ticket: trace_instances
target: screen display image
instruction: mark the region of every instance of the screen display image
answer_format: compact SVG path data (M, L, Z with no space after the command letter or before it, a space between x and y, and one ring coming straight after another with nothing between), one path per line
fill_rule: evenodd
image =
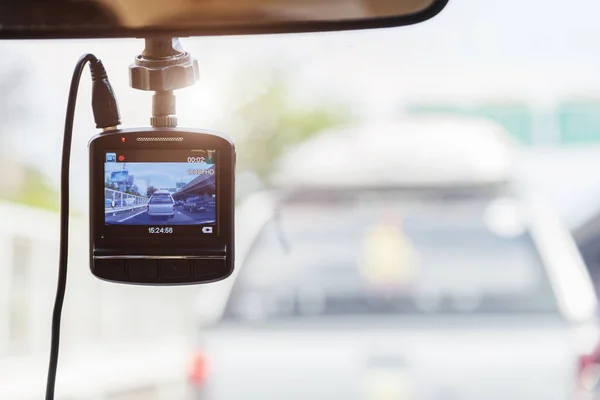
M191 226L200 227L203 234L213 234L217 221L216 199L217 194L216 187L217 152L213 150L181 150L167 151L145 150L125 150L121 151L106 152L104 165L105 221L106 226L148 226L148 233L172 233L177 226Z

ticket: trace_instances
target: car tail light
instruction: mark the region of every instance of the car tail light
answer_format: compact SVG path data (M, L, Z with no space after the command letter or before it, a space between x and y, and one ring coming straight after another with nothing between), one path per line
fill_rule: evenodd
M194 355L191 362L188 378L189 382L193 385L199 387L203 385L206 381L208 376L207 359L205 354L201 351L197 351Z
M589 352L579 355L578 376L578 382L583 389L590 390L596 388L600 379L600 343Z

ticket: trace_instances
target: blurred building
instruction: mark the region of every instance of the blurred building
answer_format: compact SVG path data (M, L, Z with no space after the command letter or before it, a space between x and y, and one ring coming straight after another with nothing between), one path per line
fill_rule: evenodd
M128 393L142 388L146 398L163 399L156 391L163 384L183 383L188 355L186 349L196 325L194 303L197 288L193 286L168 288L119 285L98 280L89 272L88 235L87 218L71 218L68 281L61 326L61 361L57 389L62 398L89 399L87 393L94 393L94 399L116 399L121 390ZM56 288L59 246L59 219L57 213L0 201L0 213L3 222L0 226L0 335L0 398L13 399L33 399L42 397L47 369L52 311ZM115 397L102 397L111 392Z

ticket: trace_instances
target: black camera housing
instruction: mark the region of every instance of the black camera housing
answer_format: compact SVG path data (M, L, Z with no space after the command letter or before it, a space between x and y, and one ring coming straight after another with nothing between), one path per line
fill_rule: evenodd
M89 143L90 167L90 265L92 273L100 279L122 283L152 285L178 285L214 282L228 277L234 270L234 224L235 148L232 140L223 134L202 130L178 128L138 128L117 130L96 135ZM127 204L146 201L140 196L121 194L120 203L115 207L116 190L106 189L109 157L112 163L112 153L124 161L124 170L130 157L139 158L141 154L150 154L154 158L165 160L184 158L177 163L183 163L187 159L179 156L209 148L216 157L216 162L212 160L212 199L204 203L203 213L214 215L211 227L182 223L178 225L170 225L167 219L177 217L191 219L197 210L190 207L188 212L179 207L186 207L186 201L174 199L190 185L193 190L191 181L169 194L173 207L173 216L166 216L167 220L159 225L147 222L153 218L150 207L152 195L147 196L146 211L140 206ZM192 163L186 173L207 173L206 170L195 169ZM153 194L167 196L165 191ZM107 199L108 193L113 196L113 201ZM127 157L118 155L123 152Z

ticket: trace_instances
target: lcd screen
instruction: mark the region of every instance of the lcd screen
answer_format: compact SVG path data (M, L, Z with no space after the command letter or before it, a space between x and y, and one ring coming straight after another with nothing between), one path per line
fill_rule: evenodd
M145 234L177 234L178 227L191 226L197 228L197 233L207 235L216 234L217 222L217 151L208 149L166 151L154 150L133 150L109 151L105 152L104 175L104 200L105 226L115 233L126 232ZM135 227L135 229L117 231L118 227ZM189 233L189 229L179 231Z

